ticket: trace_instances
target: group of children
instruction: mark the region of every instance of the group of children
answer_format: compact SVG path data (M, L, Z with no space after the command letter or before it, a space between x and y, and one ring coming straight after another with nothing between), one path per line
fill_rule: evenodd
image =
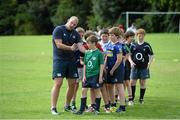
M80 34L82 41L83 46L86 50L85 54L78 51L75 52L76 56L76 62L77 64L79 77L76 82L74 93L72 101L72 109L75 114L81 115L85 111L95 112L94 113L99 115L100 109L101 97L103 98L104 104L104 109L106 113L117 112L122 112L126 111L126 103L131 106L134 105L135 92L136 88L136 83L137 79L140 79L140 94L139 103L142 104L144 103L144 96L146 88L146 79L150 77L149 72L149 68L153 59L153 52L151 47L148 43L144 41L145 31L144 29L138 29L135 34L133 31L128 31L125 33L117 27L113 27L109 29L104 29L100 30L99 35L91 31L87 31L85 32L83 28L79 27L75 30ZM82 90L80 107L77 111L76 102L76 96L79 85L79 80L82 80ZM88 108L87 103L87 93L89 87L90 89L90 100L91 104ZM128 99L125 98L125 88L127 88L128 95ZM117 100L121 101L119 107L117 107ZM134 38L136 36L137 40L136 42Z

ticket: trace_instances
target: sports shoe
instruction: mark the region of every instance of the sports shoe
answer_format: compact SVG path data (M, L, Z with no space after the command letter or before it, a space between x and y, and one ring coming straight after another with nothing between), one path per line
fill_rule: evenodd
M111 107L110 110L111 112L115 112L117 108L115 107Z
M135 105L134 104L134 102L132 101L128 101L128 105L131 106Z
M94 112L95 110L91 105L88 109L87 108L85 112Z
M111 112L110 108L105 108L104 111L105 109L105 113L111 113Z
M142 104L144 104L144 100L143 99L139 99L139 103Z
M76 112L73 113L77 115L82 115L83 113L84 112L79 110Z
M64 111L69 112L73 111L72 110L71 106L64 106Z
M126 111L120 108L116 110L117 113L124 112Z
M59 115L59 113L58 113L56 108L52 108L51 110L51 114L54 115Z
M77 107L73 105L71 107L72 111L76 111L77 109Z
M97 115L100 113L99 111L95 110L94 109L94 114Z

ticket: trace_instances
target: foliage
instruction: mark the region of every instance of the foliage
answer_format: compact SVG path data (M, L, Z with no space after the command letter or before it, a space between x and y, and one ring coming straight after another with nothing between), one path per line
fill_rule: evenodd
M7 35L14 34L15 28L14 21L15 19L14 14L16 14L16 9L17 5L16 2L15 2L12 0L0 0L0 35ZM10 3L12 4L9 4Z
M86 29L91 29L95 30L98 25L105 27L113 26L119 24L125 24L125 20L126 18L124 13L127 11L155 11L153 12L160 11L180 11L180 1L174 0L162 0L158 1L150 0L115 0L111 1L107 0L0 0L0 35L10 35L17 34L15 35L30 34L51 34L55 26L60 25L66 23L67 19L73 15L78 16L79 20L79 26L80 26ZM178 30L180 15L129 15L129 24L134 23L139 27L143 27L149 32L177 32Z

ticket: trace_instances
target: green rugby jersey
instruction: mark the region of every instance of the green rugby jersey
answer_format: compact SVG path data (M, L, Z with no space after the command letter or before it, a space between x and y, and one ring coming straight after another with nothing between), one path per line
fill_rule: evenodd
M100 65L105 63L104 62L103 54L97 49L93 50L88 50L85 54L84 58L84 62L86 66L86 76L87 78L92 76L97 75L100 73Z

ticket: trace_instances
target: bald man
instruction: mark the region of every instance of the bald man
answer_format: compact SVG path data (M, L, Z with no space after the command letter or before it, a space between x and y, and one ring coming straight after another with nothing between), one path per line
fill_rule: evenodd
M54 84L51 93L51 113L54 115L59 115L59 114L56 107L60 90L61 87L63 82L63 80L65 77L68 83L66 98L64 109L66 111L71 111L70 101L71 101L73 95L75 82L74 82L78 77L78 73L77 69L75 56L74 52L79 49L82 52L86 51L85 50L83 46L81 45L80 40L81 39L79 34L75 29L78 23L78 18L75 16L71 16L73 17L70 17L65 25L58 26L54 29L53 34L53 41L52 39L53 47L53 72L52 77L54 81Z

